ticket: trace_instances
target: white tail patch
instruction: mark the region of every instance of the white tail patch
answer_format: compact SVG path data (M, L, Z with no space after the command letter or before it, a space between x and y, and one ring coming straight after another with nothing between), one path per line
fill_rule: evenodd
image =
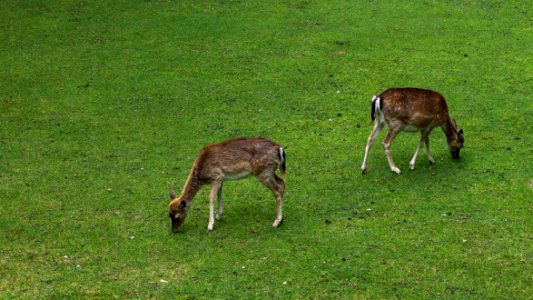
M283 164L285 160L284 159L285 155L284 157L284 151L282 147L279 148L280 164Z
M375 109L376 113L381 111L381 98L376 96L373 96L372 101L373 103L375 100Z
M377 96L373 96L372 101L374 107L374 111L375 117L378 121L380 123L384 123L384 118L383 114L381 110L381 104L382 100L381 98Z

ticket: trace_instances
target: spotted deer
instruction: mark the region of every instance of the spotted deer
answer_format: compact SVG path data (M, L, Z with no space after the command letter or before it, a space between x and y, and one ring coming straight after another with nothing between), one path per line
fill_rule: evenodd
M463 147L464 139L463 129L457 130L456 121L449 116L447 104L443 96L434 91L414 88L391 88L372 98L371 107L371 118L375 123L366 145L364 158L361 169L363 174L365 174L368 155L371 147L374 141L384 126L387 125L389 129L388 133L383 142L385 152L391 171L400 175L400 169L395 165L391 154L390 147L393 140L400 131L421 132L421 138L414 155L410 162L410 169L413 170L415 166L415 162L421 148L425 142L427 152L427 156L430 164L435 163L430 151L429 140L429 135L433 128L440 126L446 136L449 150L453 159L459 159L459 151Z
M254 176L269 189L273 192L276 200L276 218L271 226L276 227L282 222L282 206L285 182L275 174L278 167L283 175L286 169L284 149L279 145L269 140L262 138L237 138L204 147L195 160L180 196L176 197L173 192L170 193L169 216L171 220L173 232L178 232L189 211L193 199L203 185L210 184L211 188L209 196L209 220L206 232L212 231L214 223L215 198L218 197L218 210L216 216L217 221L221 218L223 209L222 194L223 182L227 180L237 180L250 176Z

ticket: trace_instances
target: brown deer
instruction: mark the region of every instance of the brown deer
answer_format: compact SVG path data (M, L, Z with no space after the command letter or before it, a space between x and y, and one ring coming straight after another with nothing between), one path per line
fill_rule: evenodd
M374 141L385 124L389 127L388 133L383 142L387 159L392 172L400 175L400 169L395 166L390 150L391 143L397 134L401 131L419 131L421 134L421 138L413 158L410 162L410 169L413 170L415 166L415 161L422 146L425 142L429 163L433 164L434 160L430 152L429 139L429 135L433 128L440 126L443 130L446 136L450 152L453 159L459 159L459 151L463 147L464 139L464 134L462 129L458 131L455 120L450 118L447 105L445 99L439 93L429 90L410 88L391 88L372 98L371 109L371 119L376 121L367 143L364 157L361 169L363 174L366 172L366 164L369 151Z
M269 140L262 138L237 138L204 147L195 160L181 194L178 198L171 191L170 196L169 214L172 224L172 231L177 233L187 215L193 199L201 187L206 184L211 184L211 189L209 197L210 211L207 232L212 231L215 218L214 213L214 207L215 197L218 197L218 210L216 220L220 219L222 215L222 185L225 180L237 180L253 175L262 183L273 192L276 200L276 218L272 226L277 227L282 221L282 203L285 186L285 182L275 174L279 166L281 174L285 174L285 152L281 146Z

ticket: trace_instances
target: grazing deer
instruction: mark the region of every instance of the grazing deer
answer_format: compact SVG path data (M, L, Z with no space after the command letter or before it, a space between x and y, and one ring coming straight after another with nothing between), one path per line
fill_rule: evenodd
M272 226L277 227L282 221L282 202L285 186L285 182L274 173L280 168L281 174L285 174L285 152L281 146L269 140L262 138L237 138L204 147L195 160L181 195L177 198L171 191L170 196L169 214L172 224L172 231L177 233L187 215L193 199L201 187L206 184L211 184L211 189L209 197L210 211L207 232L212 231L214 223L214 198L218 196L218 211L215 219L220 220L222 214L222 185L225 180L238 180L253 175L262 183L273 192L276 200L276 218Z
M391 88L372 98L371 109L371 117L375 124L367 142L365 153L361 169L363 174L366 172L366 164L369 151L375 139L385 124L389 127L388 133L383 142L387 159L392 172L400 175L400 169L395 166L390 150L391 143L397 134L401 131L420 131L421 138L413 158L410 162L410 169L413 170L415 166L415 161L422 146L425 142L429 163L433 164L434 160L430 152L429 139L429 135L432 129L438 126L442 128L446 136L450 152L453 159L459 159L459 150L463 147L464 137L463 129L457 131L457 126L455 120L450 118L445 98L436 92L428 90L412 88Z

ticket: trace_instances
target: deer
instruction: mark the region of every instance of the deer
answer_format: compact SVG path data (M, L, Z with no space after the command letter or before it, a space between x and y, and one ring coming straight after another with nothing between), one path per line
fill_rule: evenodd
M250 176L254 176L273 193L276 201L276 217L272 225L275 229L282 223L282 212L283 196L285 188L285 181L276 175L278 167L282 176L286 173L285 150L276 143L264 138L236 138L205 146L196 157L180 196L176 197L174 193L170 192L171 201L168 208L169 215L174 233L178 232L187 215L194 197L203 185L210 185L209 202L209 220L206 232L212 232L215 220L221 220L223 209L222 192L223 182L227 180L239 180ZM216 217L214 213L216 196L218 200L218 207Z
M412 88L390 88L378 95L373 97L371 101L371 120L375 121L374 126L368 139L361 168L362 174L366 173L368 155L371 147L378 135L385 125L389 128L388 132L383 142L385 152L390 168L393 173L400 174L400 170L395 164L392 157L390 149L392 142L398 133L402 131L411 132L419 131L421 135L420 141L413 157L410 162L410 169L414 170L416 160L420 150L425 143L426 147L427 157L430 164L436 163L430 151L429 134L436 127L441 127L446 137L449 151L453 159L460 159L459 154L464 142L464 133L462 129L457 130L457 125L455 119L452 119L449 114L447 104L443 96L434 91L424 89Z

